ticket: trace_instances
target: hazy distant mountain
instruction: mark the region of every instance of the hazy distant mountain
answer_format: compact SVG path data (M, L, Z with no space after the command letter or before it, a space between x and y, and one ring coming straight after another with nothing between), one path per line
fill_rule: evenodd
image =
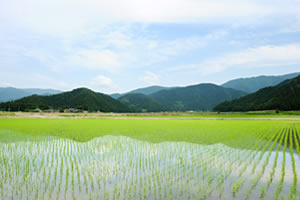
M24 90L26 92L30 93L31 95L35 94L40 95L50 95L62 93L62 91L51 89L45 89L33 88L30 88L26 89L21 89Z
M203 111L211 110L214 106L224 101L228 100L232 100L240 97L246 94L245 92L229 88L225 88L217 85L211 84L199 84L190 86L177 88L166 90L162 90L152 94L150 96L158 102L163 105L168 106L171 110L180 111L196 110L198 111L202 110Z
M270 86L274 86L285 80L293 78L299 75L300 75L300 72L296 72L298 73L293 73L284 75L276 76L262 76L247 78L241 78L232 80L227 82L222 85L224 87L231 88L247 92L248 93L252 93L257 91L262 88Z
M37 107L46 109L49 108L59 109L70 108L75 108L92 111L113 112L128 112L131 110L127 106L107 95L100 93L93 92L93 91L86 88L79 88L68 92L66 92L54 95L48 96L34 95L27 97L8 103L1 103L0 108L3 110L7 110L8 108L12 111L31 109L37 108Z
M35 94L42 95L49 95L61 93L62 92L58 90L48 89L22 89L10 87L6 87L4 88L0 88L0 102L4 102L18 99Z
M117 93L112 93L114 94L110 94L108 95L115 99L117 99L121 97L122 95L123 97L123 94Z
M287 80L281 83L276 86L264 88L256 92L240 98L229 102L225 102L218 105L215 108L216 111L241 111L264 110L272 110L276 109L283 110L300 110L300 76L297 77L290 80Z
M138 93L140 94L149 95L164 89L171 89L174 87L169 87L155 86L151 86L149 87L141 88L130 91L126 93L121 94L119 93L110 94L110 96L116 99L120 98L120 97L125 95L128 94Z
M169 110L167 108L167 106L164 106L159 103L151 97L143 94L138 93L134 93L132 94L127 94L119 98L118 100L127 105L133 110L137 112L157 112Z

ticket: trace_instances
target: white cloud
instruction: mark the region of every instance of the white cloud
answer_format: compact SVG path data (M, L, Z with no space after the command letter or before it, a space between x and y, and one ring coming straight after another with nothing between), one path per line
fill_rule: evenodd
M83 67L98 69L104 69L109 71L114 69L119 66L119 59L117 54L112 51L108 50L99 50L87 49L83 49L70 55L66 58L67 62L69 62L74 65L79 65Z
M160 82L159 75L156 74L152 72L148 71L146 71L144 75L138 79L141 81L145 84L148 85L158 85Z
M227 35L228 33L224 30L220 30L201 36L193 36L185 38L182 38L170 41L165 42L161 42L161 43L156 49L160 55L164 55L168 56L177 55L184 52L205 47L208 43L208 42L216 40Z
M115 31L117 30L110 32L102 37L103 41L105 41L106 45L111 45L113 46L121 49L130 47L132 44L128 35L127 35L121 31Z
M63 40L55 49L42 47L38 48L28 48L23 55L31 57L44 65L42 66L47 66L53 71L60 72L77 68L86 69L101 70L112 73L118 72L121 70L133 68L141 68L165 61L171 58L188 52L197 49L205 47L210 41L215 40L221 37L226 36L227 32L221 30L202 36L193 36L171 40L162 40L159 38L155 39L155 38L148 39L149 36L137 37L130 30L122 28L124 30L111 30L106 33L91 38L87 41L79 41L79 44L84 44L78 48L76 45L77 41L67 40Z
M211 60L205 62L200 65L205 66L206 71L210 71L215 72L222 71L228 68L233 67L247 68L249 67L253 68L258 67L264 67L285 66L297 64L300 64L300 44L289 44L291 45L275 46L263 46L254 48L250 48L240 52L231 53L227 55L215 58Z
M51 76L39 73L31 73L30 76L26 76L25 77L23 73L12 73L14 78L13 80L14 82L15 83L11 84L7 81L11 81L11 76L2 76L2 73L0 79L5 81L1 82L0 81L0 86L7 86L21 88L42 88L47 89L52 88L50 89L69 90L75 87L73 85L65 82L56 78L51 77Z
M236 68L240 70L250 68L272 67L281 66L300 65L300 44L288 44L290 45L275 46L269 45L246 49L239 52L235 52L227 54L222 56L210 58L209 60L204 61L197 64L192 64L176 66L168 70L172 71L184 71L195 72L195 70L204 74L211 74L224 71L230 68Z
M29 49L24 53L25 56L30 57L39 62L44 66L49 67L52 71L56 72L60 72L68 70L74 70L75 68L80 69L87 69L102 70L110 72L113 72L121 66L120 64L119 57L117 53L113 51L105 49L80 49L76 48L68 47L68 49L64 49L62 55L57 55L57 52L54 53L55 49L35 48Z
M94 78L90 81L91 88L92 88L97 91L104 92L110 92L119 88L110 78L102 75L100 75Z
M5 25L18 25L36 32L58 36L66 36L83 35L90 32L97 32L106 25L120 22L123 23L187 23L215 23L244 24L256 22L260 23L261 21L274 16L280 17L289 16L299 17L299 0L293 0L285 1L275 0L271 1L249 0L225 0L221 1L217 0L154 0L150 1L146 0L100 0L47 0L43 1L37 0L11 0L9 1L1 1L0 6L1 10L0 21L6 22Z
M52 77L44 74L39 73L35 73L30 76L32 77L25 77L23 81L24 81L29 84L28 85L24 85L21 87L28 88L33 87L29 85L35 85L36 88L37 84L39 88L48 88L64 90L69 90L72 88L74 88L74 85L67 83L66 82Z
M183 72L189 71L193 74L197 70L207 74L223 71L230 68L264 67L280 65L299 64L298 55L299 45L265 46L250 48L239 52L227 53L233 49L249 47L249 42L253 45L262 44L275 44L282 41L291 42L294 36L285 35L281 38L278 32L296 32L300 30L300 0L283 0L222 0L154 0L150 1L142 0L53 0L8 0L0 2L0 68L2 73L28 68L27 72L34 71L42 72L53 77L53 82L60 82L56 78L63 72L69 75L65 81L73 83L82 83L86 80L79 80L77 73L85 73L87 80L98 74L106 74L115 79L121 74L140 73L146 70L153 72L145 72L144 77L137 80L149 84L157 84L161 81L156 73L163 71L162 69L156 70L160 66L167 67L174 63L183 63L183 65L175 67L171 70ZM271 32L262 25L270 26L278 34L263 41L260 33ZM190 28L171 34L172 38L167 38L169 23L176 23L174 30L178 30L186 25ZM228 44L228 39L239 42L239 44L232 47L221 49ZM208 60L194 61L197 59L207 56ZM222 30L211 33L212 31L226 27L226 31ZM71 87L63 83L62 88ZM150 26L154 23L160 26ZM184 64L188 62L196 64ZM207 31L208 35L203 35ZM225 53L221 56L215 56Z

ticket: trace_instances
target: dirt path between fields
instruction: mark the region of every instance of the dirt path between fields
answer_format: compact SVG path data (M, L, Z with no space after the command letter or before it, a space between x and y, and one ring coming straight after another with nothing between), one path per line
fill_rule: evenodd
M300 121L300 117L287 118L271 117L270 118L266 117L223 117L192 117L181 115L174 115L174 117L164 116L158 116L160 115L154 116L141 115L139 116L131 116L126 114L112 113L100 113L102 114L96 113L60 113L24 113L20 112L20 113L16 112L18 113L8 113L0 115L0 118L37 118L42 119L40 118L51 119L116 119L121 120L119 119L128 120L264 120L287 121Z

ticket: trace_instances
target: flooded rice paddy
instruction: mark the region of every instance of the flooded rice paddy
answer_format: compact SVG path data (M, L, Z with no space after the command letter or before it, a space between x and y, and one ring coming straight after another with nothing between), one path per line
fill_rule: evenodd
M67 139L52 137L41 138L37 140L0 143L0 199L300 199L300 168L299 141L296 133L285 131L274 136L271 140L266 140L262 137L245 142L250 148L232 148L223 144L203 145L180 142L173 142L151 143L137 140L122 136L104 136L82 143Z

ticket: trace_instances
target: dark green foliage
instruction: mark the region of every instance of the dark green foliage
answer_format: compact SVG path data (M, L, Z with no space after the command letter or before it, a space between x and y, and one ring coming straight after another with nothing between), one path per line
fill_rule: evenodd
M191 110L204 111L211 110L214 106L223 101L238 98L246 94L245 92L244 92L229 88L225 88L212 84L199 84L185 87L177 88L166 90L162 90L151 95L151 97L163 105L168 106L170 110L179 111L187 111Z
M139 93L147 95L149 95L162 90L167 89L171 89L171 88L159 86L149 86L151 87L141 88L134 90L130 91L130 93Z
M46 96L34 95L27 97L14 101L0 104L0 110L20 111L24 111L37 108L44 109L52 108L60 110L67 108L75 108L83 110L93 111L110 112L128 112L131 110L127 106L112 98L111 97L101 93L97 93L85 88L79 88L72 91L54 95L50 96Z
M156 101L151 97L146 95L137 93L132 93L134 94L127 94L119 98L118 100L127 105L133 110L134 110L137 112L155 112L166 111L167 109L167 107L162 105Z
M262 76L247 78L241 78L232 80L227 82L222 85L223 87L232 88L239 90L244 91L248 93L252 93L257 91L260 89L271 86L274 86L285 80L294 78L300 74L299 71L298 73L294 73L278 76Z
M234 100L230 102L225 102L220 104L213 110L226 112L227 111L243 111L266 110L300 110L300 76L295 78L290 80L287 80L277 85L278 86L264 88L252 94L246 96L239 99Z

